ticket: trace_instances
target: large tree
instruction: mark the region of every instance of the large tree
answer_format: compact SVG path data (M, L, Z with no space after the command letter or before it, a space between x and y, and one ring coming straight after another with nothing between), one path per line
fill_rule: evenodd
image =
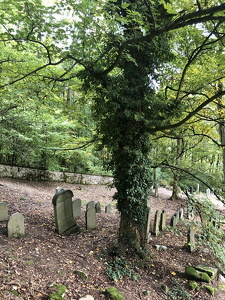
M69 81L78 75L84 82L86 88L96 90L94 113L98 116L99 132L102 136L102 141L111 151L111 165L117 190L115 197L118 202L118 208L121 212L120 233L121 239L127 239L136 246L145 246L147 211L147 194L149 183L148 166L149 136L159 131L171 130L182 125L191 119L210 103L225 93L223 90L205 93L211 82L207 80L200 86L196 85L192 87L187 84L189 68L213 45L221 41L224 37L225 5L217 1L168 1L149 0L105 1L68 1L60 0L45 8L40 1L23 1L13 2L4 0L0 7L2 14L1 42L7 43L22 52L29 42L38 52L37 58L47 59L44 65L31 68L25 72L21 73L19 68L7 83L1 82L1 88L23 81L29 76L34 75L57 82ZM156 75L160 73L160 68L167 67L170 56L169 50L173 35L168 43L168 35L175 33L179 35L180 30L186 27L196 30L202 29L195 50L190 53L183 68L176 66L177 77L169 92L164 94L156 94L155 81L159 80ZM43 73L43 69L51 70L55 65L62 65L62 72L57 76ZM64 66L67 61L71 62L69 68ZM8 12L8 6L13 10L13 15ZM173 48L178 47L180 43L174 42ZM83 69L76 69L77 64ZM18 66L24 62L17 62ZM214 83L219 78L214 78ZM220 79L224 77L221 73Z

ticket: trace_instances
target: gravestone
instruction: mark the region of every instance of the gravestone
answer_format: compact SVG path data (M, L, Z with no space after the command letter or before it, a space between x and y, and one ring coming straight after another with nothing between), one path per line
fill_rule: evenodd
M147 222L146 237L147 243L149 243L151 238L150 227L151 216L150 213L151 215L151 210L149 206L148 209L148 217Z
M194 189L193 186L190 186L190 190L189 188L190 194L192 194L194 193Z
M199 193L200 191L200 185L198 183L196 186L196 193Z
M162 231L165 229L166 225L166 212L164 209L161 214L160 221L159 229Z
M179 212L177 212L172 216L171 221L171 225L172 227L176 227L177 224L179 219Z
M77 199L79 198L72 200L73 216L75 218L77 218L81 216L81 199Z
M20 238L24 236L25 229L24 228L24 218L22 214L20 213L13 213L15 214L11 215L7 224L8 236L10 238Z
M107 204L105 207L105 213L111 213L111 204Z
M86 210L90 207L95 207L95 203L92 199L92 201L89 201L86 206Z
M71 233L76 232L79 230L77 225L74 219L73 214L72 200L73 194L71 190L61 190L55 194L52 200L52 203L54 207L55 225L55 231L59 234L61 234L65 232Z
M189 228L187 235L187 249L190 253L194 251L195 249L195 234L194 230L193 230Z
M96 214L97 213L101 213L101 206L100 202L97 202L95 205Z
M155 214L155 216L153 228L153 234L156 236L160 235L159 234L159 228L160 218L161 214L159 210L157 210Z
M8 212L7 203L5 202L0 202L0 221L4 221L8 220L9 216L8 217Z
M87 208L86 213L86 228L87 230L91 230L96 229L96 212L95 207L91 206Z
M210 191L209 187L206 191L206 196L209 197L210 197Z
M179 218L182 219L183 219L184 215L184 209L182 208L180 208L179 213Z

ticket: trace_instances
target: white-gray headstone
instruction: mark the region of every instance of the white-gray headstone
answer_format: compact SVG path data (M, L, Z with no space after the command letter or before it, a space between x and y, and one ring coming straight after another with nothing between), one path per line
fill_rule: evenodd
M159 229L162 231L165 229L166 225L166 212L164 209L161 214L160 221Z
M0 221L4 221L8 220L9 216L8 217L8 212L7 203L5 202L0 202Z
M23 215L20 213L13 213L15 214L11 215L7 224L8 233L8 237L11 238L19 238L23 237L25 232L24 219Z
M153 234L156 236L160 235L159 234L159 226L161 213L158 209L155 214L155 216L153 228Z

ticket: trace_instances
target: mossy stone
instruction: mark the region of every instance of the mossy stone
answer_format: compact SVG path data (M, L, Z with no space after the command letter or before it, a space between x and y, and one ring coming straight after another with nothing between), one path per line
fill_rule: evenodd
M189 286L191 290L199 290L200 288L197 282L195 281L191 281L190 283L189 281Z
M88 279L88 276L82 271L77 270L73 272L78 275L79 275L81 279L85 281L86 280Z
M169 289L168 286L164 285L162 285L161 288L165 293L168 293Z
M205 286L205 287L210 294L213 295L214 295L215 291L215 289L213 287L209 286Z
M110 287L106 289L104 293L110 298L108 299L115 300L124 300L123 296L121 295L117 289L113 287Z
M192 279L199 281L201 281L209 283L211 279L207 273L203 272L198 272L195 268L190 266L186 266L185 268L185 272L188 276L189 277Z
M63 300L67 289L66 290L66 286L58 284L53 284L49 287L56 288L56 292L53 293L49 295L49 300Z

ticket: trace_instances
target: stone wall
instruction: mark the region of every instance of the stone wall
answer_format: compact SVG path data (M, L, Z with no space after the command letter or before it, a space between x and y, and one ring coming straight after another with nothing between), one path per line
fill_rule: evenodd
M38 169L29 168L4 165L0 164L0 177L16 178L21 179L32 181L46 181L61 182L77 184L107 184L112 183L113 179L112 177L106 176L90 175L77 173L57 172L50 171Z

